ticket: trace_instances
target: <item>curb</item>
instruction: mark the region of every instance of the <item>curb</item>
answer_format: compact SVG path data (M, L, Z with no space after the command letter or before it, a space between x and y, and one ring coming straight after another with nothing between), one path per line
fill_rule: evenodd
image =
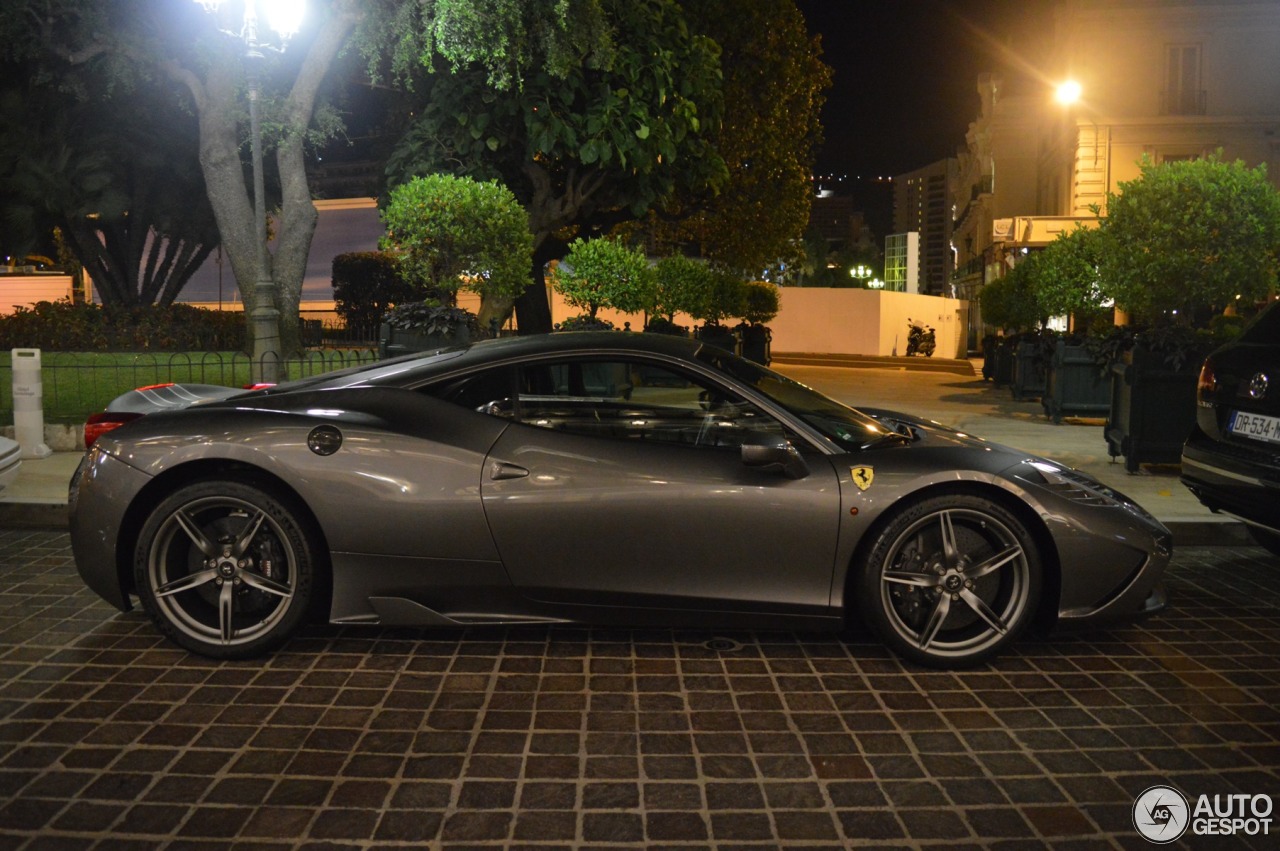
M855 368L900 369L918 371L941 372L969 376L976 376L972 363L967 360L926 357L902 357L817 353L771 352L771 363L782 364Z

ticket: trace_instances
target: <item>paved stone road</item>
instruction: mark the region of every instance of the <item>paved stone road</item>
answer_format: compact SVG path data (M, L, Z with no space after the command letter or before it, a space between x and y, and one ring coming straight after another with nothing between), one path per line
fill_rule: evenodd
M1255 548L1182 549L1170 570L1173 608L1157 618L1104 631L1029 640L989 667L957 675L904 667L864 636L561 629L428 631L316 628L271 659L223 665L188 656L159 640L141 614L117 615L78 583L64 533L0 530L0 849L209 849L459 847L620 847L747 848L941 845L947 847L1149 847L1130 824L1133 799L1150 785L1170 783L1188 794L1280 794L1280 561Z

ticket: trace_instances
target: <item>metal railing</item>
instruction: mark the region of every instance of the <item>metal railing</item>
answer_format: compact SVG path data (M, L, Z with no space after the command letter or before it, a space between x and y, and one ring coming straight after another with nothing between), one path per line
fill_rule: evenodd
M240 352L148 353L86 353L42 352L41 372L44 416L46 422L75 423L104 408L114 397L137 387L169 383L189 383L241 387L251 384L252 357ZM281 381L308 377L377 361L377 349L324 349L307 351L301 355L282 359L280 373ZM13 422L13 368L6 358L0 365L0 424Z

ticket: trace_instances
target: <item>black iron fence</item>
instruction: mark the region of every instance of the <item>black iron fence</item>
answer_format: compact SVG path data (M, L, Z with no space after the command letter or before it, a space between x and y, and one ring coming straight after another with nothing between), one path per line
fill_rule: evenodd
M253 372L251 356L238 352L142 353L82 353L42 352L41 381L46 422L81 423L88 415L101 410L115 397L137 387L169 383L189 383L239 387L251 385ZM377 361L376 348L325 348L309 350L298 356L280 360L280 381L292 380ZM8 351L0 355L0 425L13 422L13 370Z

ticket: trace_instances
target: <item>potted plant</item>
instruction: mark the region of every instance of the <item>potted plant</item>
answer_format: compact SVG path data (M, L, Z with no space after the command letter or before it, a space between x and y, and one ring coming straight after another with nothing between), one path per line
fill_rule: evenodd
M744 284L743 293L743 303L741 314L744 322L735 328L741 340L743 357L766 366L771 362L771 329L764 324L776 317L780 308L780 294L777 286L767 281L751 281Z
M512 299L524 289L532 263L532 240L524 210L511 192L501 184L439 174L416 178L393 189L381 217L387 229L380 246L395 257L402 279L419 294L421 307L398 306L382 325L379 348L387 353L453 345L473 338L480 332L474 315L457 307L457 294L462 288L480 294L482 301Z
M696 311L698 301L709 287L708 279L712 272L704 262L677 254L663 258L654 266L655 300L645 331L683 337L689 337L689 328L675 322L676 313L692 315Z
M650 309L655 299L654 275L642 251L625 246L621 241L606 236L588 240L576 239L570 244L568 252L551 274L551 283L569 305L585 310L585 314L568 319L559 324L559 330L592 330L613 328L612 324L596 316L601 308L609 308L625 313L638 313Z
M1035 255L1030 255L1021 261L1005 276L989 283L982 289L979 298L984 322L997 328L1017 332L999 339L994 350L995 362L992 370L995 384L1010 384L1015 399L1021 399L1029 395L1039 395L1043 387L1043 374L1040 369L1039 336L1038 330L1041 324L1041 311L1035 299L1031 281L1031 259Z
M721 269L712 269L705 282L705 288L691 313L695 319L701 320L703 324L696 332L697 338L702 342L722 348L739 354L741 342L734 330L722 324L722 320L732 317L740 317L743 311L745 290L744 283L735 273Z
M393 308L384 315L379 338L379 357L386 358L421 351L427 351L454 346L464 346L481 335L476 315L464 309L444 305L434 300L407 303Z

